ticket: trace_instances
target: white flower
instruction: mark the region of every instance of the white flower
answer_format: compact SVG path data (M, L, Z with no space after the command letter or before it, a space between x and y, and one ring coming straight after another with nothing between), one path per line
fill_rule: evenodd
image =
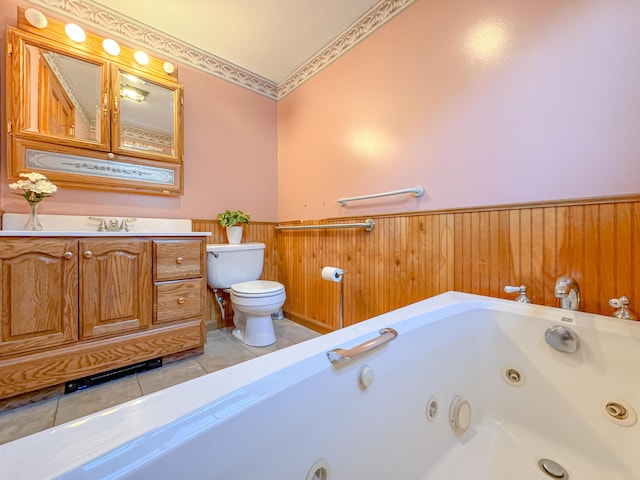
M15 183L9 184L10 189L22 189L23 193L14 192L24 197L30 204L37 203L56 192L57 190L57 186L48 180L44 175L37 172L32 172L30 173L21 173L19 177L27 178L27 180L19 180Z
M19 176L24 178L28 178L30 182L36 182L40 180L47 180L45 175L44 177L44 175L37 172L33 172L29 173L20 173Z

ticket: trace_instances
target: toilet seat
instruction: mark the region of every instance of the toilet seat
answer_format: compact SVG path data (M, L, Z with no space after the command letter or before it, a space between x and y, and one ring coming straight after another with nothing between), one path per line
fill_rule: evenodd
M254 281L243 282L232 284L230 288L231 293L237 297L248 298L258 298L275 296L284 292L284 285L278 282L265 280L256 280Z

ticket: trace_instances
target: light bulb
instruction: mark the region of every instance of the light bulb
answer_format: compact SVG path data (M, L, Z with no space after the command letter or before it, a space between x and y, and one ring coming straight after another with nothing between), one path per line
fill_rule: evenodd
M43 29L47 27L48 21L46 17L43 13L36 9L32 8L27 8L24 13L25 17L29 24L30 24L34 27L39 29Z
M163 67L164 71L168 74L172 74L174 72L175 68L173 64L169 62L164 62Z
M113 56L115 56L119 55L120 51L120 47L117 41L116 41L112 39L105 39L102 44L103 45L103 49L109 54Z
M149 61L149 57L148 56L145 52L141 51L136 51L134 55L134 57L137 63L141 65L147 65Z
M68 37L75 42L80 43L84 42L86 39L86 35L83 29L79 25L70 23L65 26L65 31Z

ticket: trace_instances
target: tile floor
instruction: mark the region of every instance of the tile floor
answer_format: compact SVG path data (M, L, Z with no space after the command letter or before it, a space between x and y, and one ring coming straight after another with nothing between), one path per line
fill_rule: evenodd
M231 327L208 332L203 354L164 366L160 368L137 374L73 393L44 400L37 403L0 413L0 444L5 443L136 398L197 377L300 342L321 335L286 318L274 321L277 339L274 345L260 348L243 345L231 336Z

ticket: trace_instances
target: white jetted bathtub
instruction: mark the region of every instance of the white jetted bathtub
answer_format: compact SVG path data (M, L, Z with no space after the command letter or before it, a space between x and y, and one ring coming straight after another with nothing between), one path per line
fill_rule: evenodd
M640 425L634 416L640 409L640 322L456 293L447 293L349 327L46 431L0 446L0 477L10 479L90 479L371 480L480 480L537 480L564 478L579 480L640 480ZM326 353L339 347L347 351L330 354L335 358L364 343L375 348L350 360L331 364ZM572 353L556 350L544 339L548 328L564 326L549 339L556 347L578 348Z

